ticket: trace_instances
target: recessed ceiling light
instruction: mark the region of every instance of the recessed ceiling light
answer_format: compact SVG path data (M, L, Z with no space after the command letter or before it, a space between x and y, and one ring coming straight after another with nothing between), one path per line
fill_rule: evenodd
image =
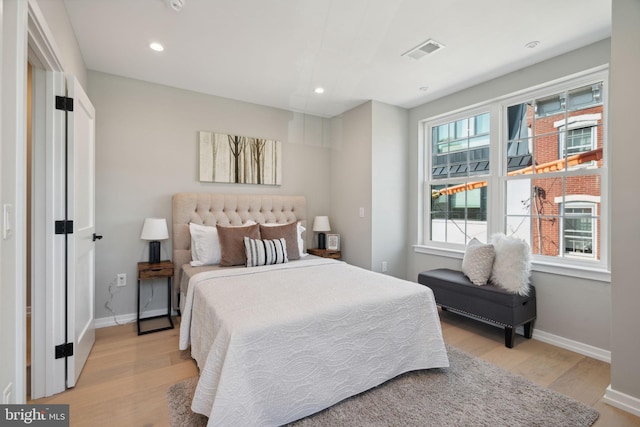
M165 3L170 7L177 12L181 11L184 6L185 0L165 0Z
M317 94L321 94L325 92L324 88L320 87L316 87L314 90L314 92Z
M155 42L154 42L149 45L149 47L153 50L158 52L162 52L164 49L163 45L159 43Z
M526 49L527 48L532 49L538 46L541 43L538 41L532 41L525 44Z

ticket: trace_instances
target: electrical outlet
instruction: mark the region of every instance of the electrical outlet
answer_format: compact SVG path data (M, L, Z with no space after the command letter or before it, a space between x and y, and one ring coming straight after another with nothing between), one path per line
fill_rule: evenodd
M381 270L383 272L387 272L388 270L388 266L386 261L382 261Z
M122 287L126 286L126 273L121 273L117 275L117 285L118 287Z

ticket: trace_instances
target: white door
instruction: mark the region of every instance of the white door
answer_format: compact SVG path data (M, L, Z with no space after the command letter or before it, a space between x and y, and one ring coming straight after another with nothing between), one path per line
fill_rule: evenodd
M73 111L67 114L67 148L67 219L73 221L73 232L68 234L67 259L67 336L74 344L73 355L67 358L67 388L75 385L95 340L94 311L95 269L95 131L95 110L85 92L74 77L69 77L67 84L67 93L69 98L73 99Z

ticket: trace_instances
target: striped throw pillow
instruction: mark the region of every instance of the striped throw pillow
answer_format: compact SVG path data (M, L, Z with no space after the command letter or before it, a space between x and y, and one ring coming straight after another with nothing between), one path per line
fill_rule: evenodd
M264 240L252 239L248 237L244 237L244 242L246 257L246 266L250 267L283 263L288 263L286 241L284 238L269 240Z

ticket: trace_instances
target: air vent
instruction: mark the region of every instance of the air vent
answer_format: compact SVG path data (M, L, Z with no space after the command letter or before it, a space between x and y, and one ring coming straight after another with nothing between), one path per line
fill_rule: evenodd
M402 56L407 56L412 58L416 60L420 59L425 56L432 53L444 48L444 45L430 39L425 42L414 48L404 53Z

